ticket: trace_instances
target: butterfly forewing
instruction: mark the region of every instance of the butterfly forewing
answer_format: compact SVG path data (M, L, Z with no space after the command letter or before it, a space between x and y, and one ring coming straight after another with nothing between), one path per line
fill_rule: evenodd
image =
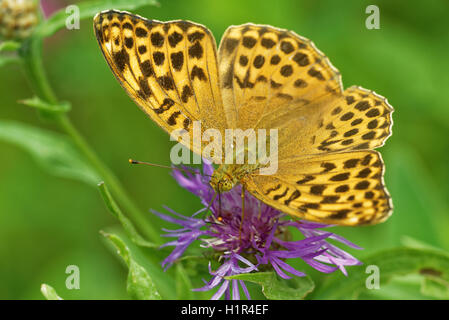
M242 129L275 127L283 115L291 116L304 106L314 107L327 101L342 91L341 86L340 75L336 69L331 66L327 58L316 48L312 42L289 31L263 25L247 24L228 28L222 39L219 50L219 67L222 92L229 123L234 126Z
M201 133L208 128L214 128L223 131L226 126L219 86L215 41L210 31L200 25L185 21L161 22L147 19L124 12L108 11L97 15L94 20L94 27L99 44L106 59L116 77L133 100L160 126L170 133L176 130L183 129L190 133L190 148L201 155L202 144L193 144L193 122L201 119Z

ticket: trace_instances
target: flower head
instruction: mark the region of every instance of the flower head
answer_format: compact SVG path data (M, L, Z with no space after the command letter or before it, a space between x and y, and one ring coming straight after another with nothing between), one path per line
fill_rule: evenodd
M38 22L38 8L37 1L33 0L4 0L0 2L0 35L7 39L24 39L31 35L34 28Z
M199 171L191 172L173 170L173 176L181 186L198 196L205 207L190 217L179 214L168 208L164 208L172 215L152 211L164 220L180 225L181 229L167 230L165 236L175 238L163 246L174 246L175 248L161 264L166 268L172 265L194 241L200 240L202 247L211 249L220 255L221 266L215 271L208 269L213 278L198 290L204 291L218 288L212 299L218 299L222 297L235 299L239 299L239 284L248 299L251 298L243 280L228 280L224 277L255 271L261 268L272 268L281 278L288 279L293 275L301 277L306 274L289 265L285 260L299 258L320 272L330 273L338 269L347 276L346 266L362 264L356 258L326 240L331 239L356 249L362 248L331 232L322 230L329 227L329 225L306 221L296 221L285 219L285 215L255 198L249 193L244 194L244 215L242 211L241 186L236 186L230 191L216 196L208 182L213 171L212 165L205 161L203 167L203 175ZM292 242L290 230L297 229L305 238ZM201 214L209 208L212 214Z

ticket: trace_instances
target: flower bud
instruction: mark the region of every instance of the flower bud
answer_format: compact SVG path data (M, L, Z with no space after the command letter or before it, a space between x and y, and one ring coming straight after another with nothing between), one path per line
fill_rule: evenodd
M38 22L38 6L36 0L0 0L0 36L6 39L24 39L30 36L34 28Z

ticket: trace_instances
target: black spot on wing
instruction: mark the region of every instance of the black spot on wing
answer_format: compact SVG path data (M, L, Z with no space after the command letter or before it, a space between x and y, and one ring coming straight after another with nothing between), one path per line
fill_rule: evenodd
M272 48L276 43L271 39L267 38L262 38L261 43L262 46L268 49Z
M126 65L129 64L129 55L123 47L121 50L114 53L113 53L112 57L114 61L115 64L121 73L124 70Z
M170 116L167 121L168 124L172 126L176 125L177 122L176 121L177 117L182 113L180 111L177 111L173 112Z
M200 42L196 42L195 44L190 47L188 51L189 55L189 57L194 58L200 59L202 57L203 53L203 49Z
M182 51L175 53L171 53L171 55L170 56L173 67L176 71L180 71L182 68L184 61L184 56Z
M140 65L142 72L145 77L150 77L153 73L153 69L150 61L148 60L145 61L140 64Z
M188 85L185 85L183 88L181 96L181 100L185 103L188 101L189 97L193 96L193 93L191 89Z
M198 40L202 40L205 34L202 32L197 31L193 33L188 35L188 40L192 43Z
M192 69L191 73L191 77L192 81L196 78L203 81L207 81L207 78L202 68L195 66Z
M294 55L293 59L298 65L302 67L308 65L310 63L308 58L307 55L300 52L298 52Z
M165 54L163 52L157 51L153 53L153 59L155 64L159 66L163 64L165 60Z
M224 45L226 50L228 54L232 53L239 43L239 40L234 38L228 38L225 43Z
M158 79L157 77L157 82L160 84L163 89L168 90L173 90L175 89L175 85L173 79L170 75L166 74L168 75L162 76L161 75Z
M176 47L176 46L179 42L183 40L183 36L179 33L175 31L175 32L172 33L168 38L169 43L172 48Z
M135 31L136 36L139 37L146 37L148 33L147 32L145 29L138 27L137 27Z
M248 36L244 36L243 39L242 43L245 47L250 49L254 47L257 41L255 38Z
M151 42L153 46L158 47L162 47L164 43L164 37L158 32L154 32L156 33L152 33L150 39L151 37Z
M296 199L301 196L301 194L299 190L295 190L290 196L289 198L284 201L284 204L288 206L290 203L292 201Z
M172 99L168 98L165 98L162 104L161 104L159 108L153 110L156 114L160 114L163 113L171 108L175 103Z

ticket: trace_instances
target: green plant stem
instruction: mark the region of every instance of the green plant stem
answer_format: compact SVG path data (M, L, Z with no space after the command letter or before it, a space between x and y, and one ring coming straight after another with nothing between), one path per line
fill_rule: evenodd
M42 115L55 121L71 138L76 146L82 153L102 178L119 202L129 214L138 227L150 240L156 243L161 243L161 239L159 234L148 221L141 211L130 198L121 184L115 176L98 157L79 132L73 125L65 113L51 114L41 112ZM39 38L32 37L21 46L20 53L24 61L24 66L25 72L36 95L42 100L51 104L57 104L58 100L49 83L44 70L42 62L42 40Z

